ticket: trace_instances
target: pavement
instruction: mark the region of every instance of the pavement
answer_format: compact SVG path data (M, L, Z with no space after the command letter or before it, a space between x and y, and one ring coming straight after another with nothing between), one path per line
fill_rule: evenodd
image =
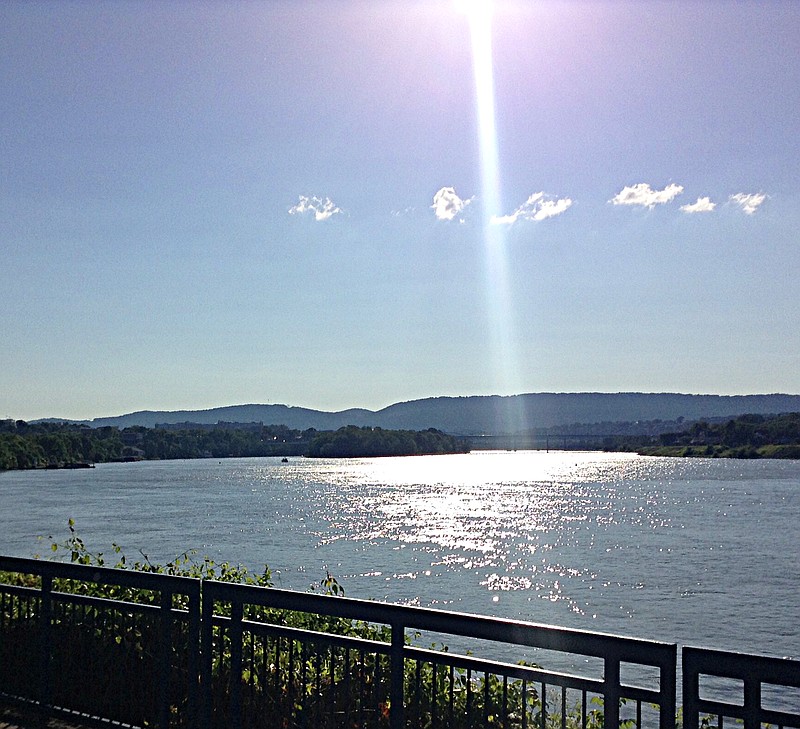
M51 718L41 713L36 707L4 702L0 698L0 729L91 729L89 724L76 723L76 721L59 718Z

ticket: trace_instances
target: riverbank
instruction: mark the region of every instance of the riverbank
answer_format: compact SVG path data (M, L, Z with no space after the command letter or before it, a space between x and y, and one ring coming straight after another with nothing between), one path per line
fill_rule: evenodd
M637 454L646 456L712 458L749 459L800 459L800 445L791 445L773 444L756 447L751 445L734 447L707 444L709 445L702 445L656 446L638 449Z

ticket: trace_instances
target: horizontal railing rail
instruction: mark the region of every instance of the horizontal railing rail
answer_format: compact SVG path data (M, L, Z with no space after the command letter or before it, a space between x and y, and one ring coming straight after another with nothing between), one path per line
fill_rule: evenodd
M0 556L0 571L63 579L73 579L80 582L118 586L164 593L183 595L194 598L199 596L200 585L197 579L161 573L139 571L26 558Z
M684 647L682 653L684 720L686 726L698 726L702 715L717 716L717 726L722 726L725 717L744 722L744 729L760 729L763 723L780 727L800 727L800 714L763 707L764 691L765 686L780 688L800 688L800 661L693 647ZM701 696L700 677L712 677L740 682L739 703L731 703L729 686L724 700Z
M483 616L145 572L0 556L0 697L33 703L48 711L92 716L101 722L131 726L253 729L274 726L415 728L428 726L581 729L627 726L675 729L676 716L677 645ZM686 647L682 652L682 726L693 729L729 718L751 729L767 724L800 729L800 711L783 702L768 707L762 699L773 691L800 689L800 661ZM507 656L567 654L574 665L593 665L594 675L508 660ZM740 702L732 701L730 688L720 696L701 696L702 677L737 681L742 688ZM430 637L459 645L459 652L421 646L421 639Z

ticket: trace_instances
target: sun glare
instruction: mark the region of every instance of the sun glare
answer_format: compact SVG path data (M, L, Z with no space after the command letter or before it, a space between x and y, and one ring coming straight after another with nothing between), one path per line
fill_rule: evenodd
M514 314L510 292L505 235L501 227L493 223L493 218L501 213L502 203L499 157L499 144L496 126L493 53L492 48L492 5L490 0L458 0L456 7L467 16L470 28L481 174L481 192L483 215L487 309L496 385L503 394L513 394L517 391L518 377L518 361L514 332ZM516 417L505 425L510 432L523 430L525 425L521 409Z
M454 4L457 10L467 15L470 19L475 18L486 18L491 14L492 6L491 0L455 0Z

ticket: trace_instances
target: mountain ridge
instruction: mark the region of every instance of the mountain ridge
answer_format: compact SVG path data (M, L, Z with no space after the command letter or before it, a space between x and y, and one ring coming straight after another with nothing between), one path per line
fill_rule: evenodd
M138 425L154 428L156 424L190 422L208 424L220 422L262 422L266 425L283 425L295 429L334 430L347 425L416 430L435 428L451 434L467 435L523 433L534 429L568 425L575 423L588 424L606 422L666 420L734 417L745 414L776 414L800 411L800 396L780 393L745 395L715 395L672 393L602 393L598 392L566 393L543 392L512 395L439 396L399 402L374 411L362 408L351 408L339 411L325 411L281 404L242 404L195 410L158 411L142 410L120 415L73 422L99 427L110 425L123 428Z

